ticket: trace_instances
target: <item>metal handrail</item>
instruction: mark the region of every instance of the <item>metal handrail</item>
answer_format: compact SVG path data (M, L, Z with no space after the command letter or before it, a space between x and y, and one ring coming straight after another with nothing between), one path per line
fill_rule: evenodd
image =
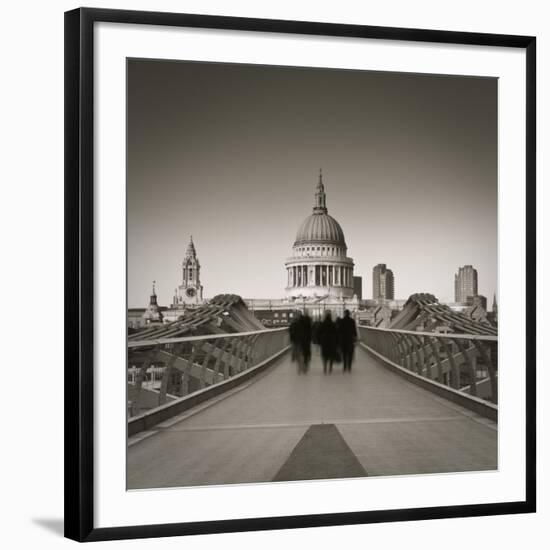
M155 346L169 344L173 344L185 342L190 342L219 339L244 337L277 332L288 330L288 327L282 327L275 329L269 329L245 332L202 335L196 336L189 336L173 338L164 338L148 340L144 340L128 342L128 349L133 348L149 346Z
M190 336L170 337L133 341L128 342L128 352L127 372L132 375L128 391L128 414L131 419L147 410L155 410L166 405L173 395L177 399L195 394L208 387L230 387L225 382L232 379L237 379L242 373L252 371L267 360L278 356L289 348L290 340L288 327L232 333L220 333ZM150 374L152 365L160 367L155 382L160 383L156 397L144 392L144 383Z
M382 328L359 325L359 336L362 344L390 363L412 372L419 377L439 383L457 390L467 387L469 395L481 397L496 404L498 400L498 336L429 332L424 332L398 329ZM479 379L481 372L480 366L489 373L488 381Z
M473 340L498 342L498 336L484 335L477 335L458 333L450 333L428 332L415 331L399 329L386 328L374 327L366 325L358 325L359 328L375 331L406 334L417 336L437 337L453 339Z

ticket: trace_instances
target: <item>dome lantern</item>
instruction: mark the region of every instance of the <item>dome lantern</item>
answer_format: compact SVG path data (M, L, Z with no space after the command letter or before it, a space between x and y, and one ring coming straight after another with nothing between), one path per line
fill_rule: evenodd
M326 196L324 190L324 186L322 180L322 169L320 169L319 175L319 179L316 190L315 197L315 205L313 209L313 213L327 213L328 211L326 207Z

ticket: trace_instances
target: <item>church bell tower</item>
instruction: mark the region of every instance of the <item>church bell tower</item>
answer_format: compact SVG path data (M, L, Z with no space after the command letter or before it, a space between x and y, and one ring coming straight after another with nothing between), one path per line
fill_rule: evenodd
M176 290L174 301L174 306L193 305L198 305L203 303L203 288L200 282L200 265L193 240L191 236L182 265L182 284Z

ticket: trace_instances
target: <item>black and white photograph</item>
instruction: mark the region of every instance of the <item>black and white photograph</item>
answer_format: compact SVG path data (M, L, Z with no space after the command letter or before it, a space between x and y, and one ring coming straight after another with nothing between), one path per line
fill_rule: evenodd
M546 109L550 60L550 19L541 0L513 3L469 0L453 5L430 0L371 2L211 0L96 0L87 8L69 0L53 3L31 0L4 8L2 112L2 337L2 549L65 550L79 543L101 543L101 549L208 550L352 549L395 550L545 550L548 544L550 477L543 474L549 461L550 383L544 364L550 293L544 291L548 261L550 194L546 190L550 109Z
M498 435L499 280L498 265L498 79L489 77L131 58L126 63L127 117L127 430L126 490L495 471L499 469Z

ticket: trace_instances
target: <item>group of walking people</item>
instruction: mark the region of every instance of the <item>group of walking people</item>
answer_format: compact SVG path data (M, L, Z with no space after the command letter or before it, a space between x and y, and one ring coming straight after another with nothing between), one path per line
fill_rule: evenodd
M298 374L304 374L308 372L311 359L311 344L314 343L320 346L324 374L331 374L334 363L343 362L343 372L351 372L355 345L357 338L357 329L355 321L351 316L349 310L345 310L343 318L338 318L334 322L330 311L326 311L323 321L312 323L311 318L306 314L299 312L290 326L290 338L292 346L292 359L298 363Z

